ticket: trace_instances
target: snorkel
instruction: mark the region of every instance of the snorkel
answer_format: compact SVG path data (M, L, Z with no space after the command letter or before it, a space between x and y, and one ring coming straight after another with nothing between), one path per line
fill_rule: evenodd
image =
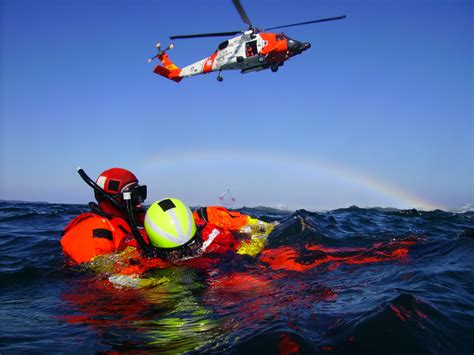
M133 211L132 198L132 193L128 191L123 192L122 196L126 204L125 208L108 193L89 177L81 167L77 167L77 172L86 183L97 193L111 203L112 203L115 208L122 211L126 210L129 224L131 228L133 235L140 247L145 253L148 257L151 253L150 246L146 243L138 229L135 219Z
M132 200L132 196L131 192L123 192L123 198L126 203L126 207L128 215L128 221L130 225L132 232L140 247L147 257L153 255L152 247L146 243L138 229L134 216L133 209Z

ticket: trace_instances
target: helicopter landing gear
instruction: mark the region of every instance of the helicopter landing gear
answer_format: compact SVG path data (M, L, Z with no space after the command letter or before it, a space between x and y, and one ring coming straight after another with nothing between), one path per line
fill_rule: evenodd
M271 71L275 73L278 71L279 67L283 65L283 63L277 63L271 67Z
M221 76L221 72L220 70L216 79L220 82L224 81L223 80L223 77Z

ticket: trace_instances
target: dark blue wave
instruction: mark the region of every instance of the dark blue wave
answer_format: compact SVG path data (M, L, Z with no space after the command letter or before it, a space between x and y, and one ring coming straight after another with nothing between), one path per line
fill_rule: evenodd
M270 263L246 256L226 255L223 264L211 270L184 268L158 269L148 273L149 279L166 281L142 289L114 288L107 280L108 275L102 275L66 266L59 243L62 228L75 216L87 210L87 206L38 203L16 203L1 201L0 206L0 353L45 352L148 352L249 353L426 354L472 354L474 344L474 212L456 213L437 210L432 212L378 208L363 209L355 206L324 212L299 211L291 212L262 207L241 209L245 212L266 221L280 222L269 237L265 248L271 252L290 247L298 251L300 265L320 264L303 272L272 269Z

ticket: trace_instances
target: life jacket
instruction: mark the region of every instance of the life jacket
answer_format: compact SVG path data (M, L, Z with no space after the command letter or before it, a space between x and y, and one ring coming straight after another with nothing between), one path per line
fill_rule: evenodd
M218 227L225 231L238 232L248 237L241 242L236 241L236 237L232 237L218 238L226 240L224 249L236 251L237 254L244 254L254 256L261 252L264 248L266 239L275 225L274 223L268 223L241 213L234 211L230 211L223 207L219 206L211 206L207 207L201 207L195 210L193 214L196 223L209 223ZM227 232L229 236L231 234Z
M201 222L205 222L210 223L216 226L225 230L236 231L248 224L250 217L247 215L234 211L230 211L223 207L219 206L211 206L207 207L201 207L194 211L193 215L197 223Z
M212 254L223 254L229 251L235 252L240 247L241 243L230 231L217 227L212 224L199 221L198 224L202 240L201 251L201 255L187 259L180 260L174 263L156 257L152 258L146 258L136 249L132 252L129 248L124 255L124 260L119 259L114 267L114 273L121 275L140 275L149 270L157 267L162 268L169 267L173 265L185 265L189 267L202 268L207 268L219 262L219 258L213 257L208 257Z
M75 218L65 227L60 241L64 253L77 263L89 262L97 256L114 252L123 248L127 245L132 245L136 242L133 237L130 226L124 219L111 216L108 217L94 213L88 212L80 215Z
M239 247L241 243L238 239L236 239L229 229L225 229L214 224L210 223L205 223L201 231L201 235L203 242L202 250L203 254L212 253L220 254L224 253L228 251L236 251Z

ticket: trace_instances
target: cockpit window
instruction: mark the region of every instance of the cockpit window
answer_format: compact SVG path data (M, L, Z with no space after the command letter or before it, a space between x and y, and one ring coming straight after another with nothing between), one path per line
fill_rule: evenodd
M224 49L228 46L229 42L227 39L226 41L222 42L218 47L219 50L223 50Z

